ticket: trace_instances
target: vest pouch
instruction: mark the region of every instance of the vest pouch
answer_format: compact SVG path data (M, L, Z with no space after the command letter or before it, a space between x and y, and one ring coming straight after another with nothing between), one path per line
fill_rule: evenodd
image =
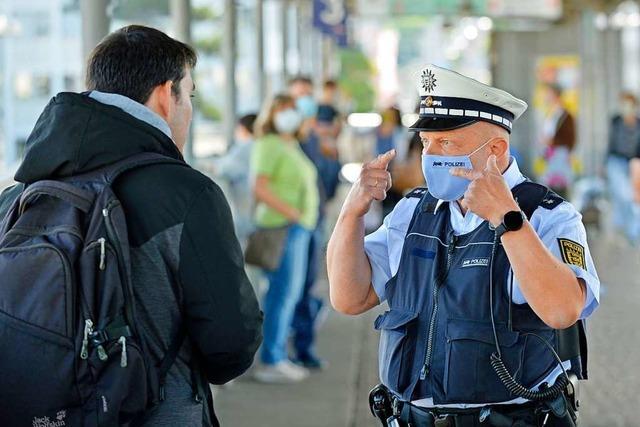
M407 386L411 383L412 377L411 367L413 366L415 357L417 357L416 340L409 337L415 336L418 326L417 321L418 313L395 309L393 309L384 313L377 318L374 325L375 329L381 331L379 347L379 371L381 382L396 393L401 394Z
M491 353L497 352L491 322L483 322L454 319L448 319L447 326L446 355L444 377L444 402L449 403L487 403L508 401L514 398L502 383L490 364ZM509 331L505 324L495 324L502 355L502 359L510 373L517 381L521 381L522 377L523 351L526 338L521 337L518 332Z

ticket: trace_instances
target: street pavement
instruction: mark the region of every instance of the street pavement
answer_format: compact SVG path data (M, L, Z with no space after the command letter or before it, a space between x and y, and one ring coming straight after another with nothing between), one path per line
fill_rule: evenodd
M381 308L361 316L351 317L331 312L320 333L318 347L320 355L330 363L325 371L314 374L304 382L296 385L263 385L252 381L249 373L228 387L215 390L215 405L223 426L242 427L256 426L271 427L360 427L377 425L367 406L368 390L377 383L377 351L378 335L373 329L373 322ZM581 384L581 427L639 427L640 421L637 412L640 405L640 328L638 328L640 311L640 253L612 234L594 231L590 233L590 245L603 286L601 306L588 323L590 350L589 364L590 380ZM318 286L326 294L327 284L325 279Z

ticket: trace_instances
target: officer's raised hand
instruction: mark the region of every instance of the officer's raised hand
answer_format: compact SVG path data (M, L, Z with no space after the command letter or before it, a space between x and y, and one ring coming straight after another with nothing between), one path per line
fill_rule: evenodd
M385 199L387 191L391 188L392 183L391 176L387 169L389 164L396 157L396 150L392 149L380 155L371 161L364 164L358 178L352 187L343 206L343 212L359 217L364 216L369 210L374 200L380 201Z
M508 211L519 210L519 208L497 165L496 156L492 154L489 157L485 168L482 172L471 169L459 168L455 168L451 169L451 174L458 177L469 179L471 182L464 194L463 202L467 208L480 217L488 221L495 227L502 223L503 217Z

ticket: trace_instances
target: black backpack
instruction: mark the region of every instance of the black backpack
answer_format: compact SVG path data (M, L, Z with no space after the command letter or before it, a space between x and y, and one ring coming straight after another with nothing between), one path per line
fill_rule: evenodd
M146 341L137 324L132 290L129 245L124 212L110 185L125 171L152 164L165 163L185 164L174 159L150 153L144 153L92 172L57 181L44 180L29 185L15 201L0 225L0 425L44 427L138 425L163 398L164 377L175 358L184 336L173 344L160 364L154 366L149 360Z

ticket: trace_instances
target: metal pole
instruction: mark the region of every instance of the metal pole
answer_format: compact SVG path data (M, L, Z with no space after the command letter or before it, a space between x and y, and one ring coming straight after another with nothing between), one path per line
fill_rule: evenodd
M267 96L266 85L266 79L264 55L264 0L256 0L256 52L257 62L258 84L258 95L260 100L259 109Z
M15 51L11 34L4 34L2 38L3 44L3 62L4 68L3 77L3 106L4 112L3 116L5 139L4 154L3 152L5 170L9 170L18 159L18 153L15 119L16 114L13 83L14 73L14 55ZM4 2L4 8L0 7L0 11L11 20L12 16L12 1Z
M190 0L170 0L170 10L175 38L187 44L191 44L191 4ZM194 149L193 145L194 141L193 136L194 131L193 129L194 125L192 121L189 131L188 139L184 149L184 155L185 159L188 163L192 163L194 159Z
M288 60L289 30L288 32L289 26L288 14L289 6L289 0L281 0L281 22L282 44L282 71L283 87L286 87L287 81L289 77L288 70Z
M236 42L236 6L234 0L225 0L224 23L223 53L225 68L225 102L224 127L224 136L228 147L233 141L236 116L236 97L237 89L235 77L236 65L236 53L237 49Z
M82 20L82 46L83 58L86 60L93 49L109 32L109 18L107 14L107 7L110 0L80 0L80 5Z

